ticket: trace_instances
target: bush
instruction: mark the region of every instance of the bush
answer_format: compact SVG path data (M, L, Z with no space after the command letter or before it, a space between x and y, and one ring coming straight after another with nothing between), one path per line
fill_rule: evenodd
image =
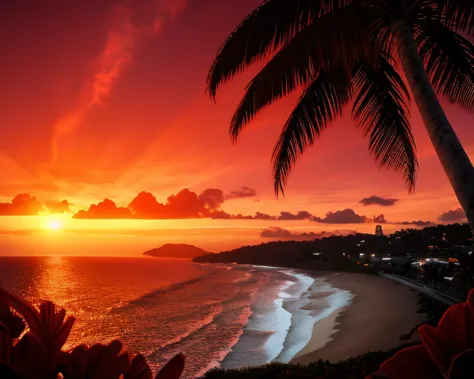
M202 379L294 379L363 379L368 375L377 371L380 365L398 351L410 345L405 345L398 348L383 352L382 351L372 352L352 358L336 363L332 363L320 360L307 366L287 364L274 363L262 366L233 370L212 369Z

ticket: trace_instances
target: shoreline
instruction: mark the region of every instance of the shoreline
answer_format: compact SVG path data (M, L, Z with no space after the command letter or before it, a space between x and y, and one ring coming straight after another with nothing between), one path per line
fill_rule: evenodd
M317 278L323 278L336 289L352 292L352 299L348 305L338 308L329 315L315 323L308 344L291 359L290 363L305 365L320 359L336 362L372 351L393 349L403 343L418 342L416 332L410 341L401 341L400 336L407 333L412 327L426 319L425 315L417 313L419 295L407 287L396 284L390 280L373 275L365 275L357 273L326 273L304 270L305 274Z

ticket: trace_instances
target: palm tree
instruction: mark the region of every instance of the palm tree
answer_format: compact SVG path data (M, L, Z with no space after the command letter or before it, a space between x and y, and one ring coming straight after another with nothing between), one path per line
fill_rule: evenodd
M470 41L474 35L474 2L470 0L267 0L245 18L222 45L208 75L208 91L214 99L219 86L256 61L267 57L271 58L247 86L245 94L233 116L230 127L231 138L235 141L244 127L262 109L278 99L299 88L304 90L298 102L285 123L273 153L275 194L283 193L290 172L298 157L313 144L322 131L352 102L352 117L369 139L369 150L380 166L402 172L410 193L414 188L418 168L415 143L411 131L409 120L410 93L398 70L403 72L437 154L472 228L474 228L474 168L441 107L438 96L469 111L474 111L474 46Z

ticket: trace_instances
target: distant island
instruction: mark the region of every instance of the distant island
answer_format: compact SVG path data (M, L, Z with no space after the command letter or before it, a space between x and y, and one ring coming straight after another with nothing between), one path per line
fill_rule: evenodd
M146 256L168 258L194 258L209 254L210 253L200 248L193 245L185 244L166 244L158 248L152 249L143 253Z

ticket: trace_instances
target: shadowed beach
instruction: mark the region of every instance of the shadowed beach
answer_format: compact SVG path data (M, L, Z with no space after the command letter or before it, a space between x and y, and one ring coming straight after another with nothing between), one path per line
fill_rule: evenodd
M389 280L380 277L349 273L333 273L325 276L334 287L351 291L354 297L348 306L336 310L329 316L317 322L314 326L311 338L307 345L292 359L291 363L308 364L320 359L335 362L365 353L369 351L386 350L401 345L400 336L407 333L414 326L425 319L425 315L416 313L418 309L417 302L419 298L417 293L404 286L395 284ZM416 333L411 340L402 342L415 342L417 337Z

